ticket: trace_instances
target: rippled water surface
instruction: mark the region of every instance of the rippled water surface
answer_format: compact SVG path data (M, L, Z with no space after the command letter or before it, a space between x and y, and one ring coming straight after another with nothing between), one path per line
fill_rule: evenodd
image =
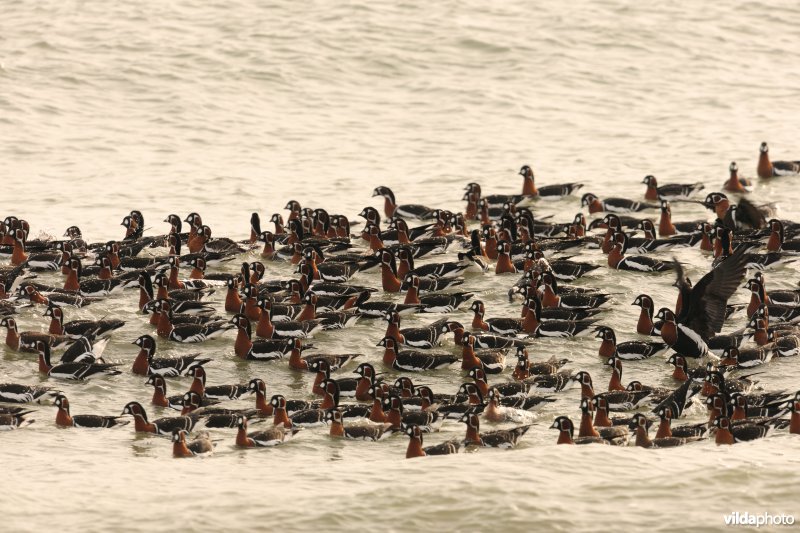
M32 234L60 235L68 225L78 224L90 242L123 237L119 220L133 208L143 211L149 234L164 233L166 214L198 211L218 236L246 237L250 212L257 210L265 221L292 199L356 219L378 184L392 187L401 203L418 202L460 211L464 184L479 181L485 193L519 191L519 166L531 163L540 185L579 180L596 195L642 198L642 176L653 173L663 182L702 181L708 192L721 186L734 159L747 177L754 175L759 142L769 141L774 159L800 159L800 117L798 5L794 2L726 2L705 5L680 2L414 2L231 2L4 2L0 36L0 173L4 186L0 216L14 214L31 222ZM135 436L130 426L102 432L56 429L54 408L38 405L33 426L0 435L0 453L5 481L0 505L6 530L31 530L55 525L68 530L348 529L549 530L722 528L729 512L791 512L796 506L800 442L788 434L720 450L710 441L672 450L555 447L556 432L546 429L557 414L579 417L577 388L537 413L535 425L515 451L493 451L405 461L405 436L374 444L330 441L323 430L306 430L287 446L266 450L237 451L231 431L214 431L217 453L203 460L173 461L167 439ZM214 360L208 365L211 384L265 378L269 392L304 398L312 381L280 364L247 363L236 360L230 334L200 346L158 345L161 356L200 350ZM624 340L634 336L633 296L646 289L660 306L674 304L672 277L610 272L604 267L579 281L615 293L615 309L602 317ZM149 401L151 390L140 376L125 375L63 386L75 413L118 413L129 400ZM106 357L129 364L136 353L130 341L150 329L129 292L70 314L67 319L117 314L128 322L106 349ZM382 328L364 320L351 331L320 334L314 341L324 352L358 351L379 365ZM596 355L598 341L538 341L531 353L537 361L562 353L604 385L609 373ZM516 277L469 276L465 288L481 292L490 316L518 316L519 302L509 303L504 294ZM756 201L780 201L782 218L797 218L797 178L757 185ZM33 356L2 350L0 381L38 382ZM797 360L773 361L759 377L767 389L799 389ZM672 386L663 358L625 365L625 379ZM567 222L581 209L577 197L535 206L536 214ZM453 370L419 377L437 391L454 392L463 377ZM696 249L676 253L698 280L710 261ZM788 265L767 274L772 288L795 286L798 268ZM20 315L21 330L45 329L40 308ZM463 425L448 422L426 445L463 435ZM699 206L675 206L677 220L710 216ZM270 264L268 277L286 279L292 274L287 264ZM352 281L379 286L378 275L365 272ZM170 393L183 391L189 381L172 379ZM589 251L581 258L603 264L601 253ZM700 421L706 414L695 405L688 417ZM426 315L405 321L419 325L436 318ZM42 280L61 283L53 273ZM743 289L732 300L746 301Z

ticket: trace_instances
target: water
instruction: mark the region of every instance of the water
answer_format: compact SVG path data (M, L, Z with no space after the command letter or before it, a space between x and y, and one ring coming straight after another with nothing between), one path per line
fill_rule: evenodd
M551 3L421 2L261 3L236 0L229 2L5 4L0 44L0 154L5 197L1 215L15 214L30 221L33 232L59 236L68 225L79 224L91 242L122 237L121 218L133 208L143 211L149 234L164 233L166 214L199 211L216 235L247 236L249 213L257 210L265 221L290 199L356 217L377 185L392 186L401 203L419 202L460 210L463 184L478 180L486 192L518 192L520 165L532 164L539 184L578 180L595 194L640 198L642 176L653 173L663 182L703 181L708 192L722 185L733 159L747 176L754 176L758 143L768 140L774 158L797 159L799 91L791 81L800 74L796 3L775 1L696 5L674 2L572 2L566 9ZM67 530L155 530L269 527L287 529L474 529L495 525L509 530L610 528L719 529L730 511L789 512L795 508L799 441L787 435L719 450L711 441L672 451L555 447L555 431L545 429L557 414L577 415L577 388L538 413L536 424L517 450L404 461L405 437L377 444L331 442L322 430L304 430L292 444L273 450L234 450L232 432L214 432L218 452L206 460L174 461L166 439L134 436L130 426L102 432L55 429L55 408L39 406L34 426L3 435L0 451L8 486L0 506L8 530L32 530L54 521ZM236 361L230 335L197 347L158 346L161 356L199 350L215 359L209 366L209 383L234 383L260 375L271 393L304 397L311 380L280 365ZM659 307L675 302L671 275L648 277L602 269L581 281L617 293L615 311L603 318L624 340L632 337L636 309L628 305L645 284ZM60 384L70 397L73 413L118 413L129 400L150 401L143 378L127 375L83 384ZM149 329L129 293L69 314L67 319L117 313L128 322L107 348L108 357L129 363L136 352L129 342ZM609 374L596 355L598 340L541 341L531 353L536 360L563 353L603 385ZM326 351L359 351L378 362L380 330L366 320L350 332L325 333L314 341ZM466 288L480 291L490 316L517 316L519 304L506 301L504 292L516 277L470 276ZM757 186L756 201L780 201L782 218L796 218L799 196L791 178ZM33 356L5 351L0 366L2 380L35 383ZM769 389L798 389L796 361L773 361L760 377ZM626 364L624 379L671 386L663 360ZM578 198L536 206L537 215L567 221L579 210ZM462 377L446 371L419 377L437 390L454 391ZM695 250L677 252L695 280L708 268L708 260ZM782 267L768 274L772 288L795 285L797 267ZM19 317L22 330L45 328L39 309ZM674 206L676 220L708 216L699 206ZM426 445L463 434L463 425L450 423ZM288 278L287 265L268 265L270 278ZM169 380L170 394L182 391L189 382ZM378 284L376 274L363 274L354 282ZM585 260L603 262L599 253L585 252ZM690 412L690 421L705 416L699 408ZM405 321L419 325L434 316Z

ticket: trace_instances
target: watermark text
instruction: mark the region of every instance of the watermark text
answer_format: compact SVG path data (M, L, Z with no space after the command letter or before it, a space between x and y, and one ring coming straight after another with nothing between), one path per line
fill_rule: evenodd
M782 514L771 514L766 512L757 514L746 512L739 512L737 511L723 516L725 525L728 526L746 526L750 527L775 526L790 526L795 524L795 519L793 515Z

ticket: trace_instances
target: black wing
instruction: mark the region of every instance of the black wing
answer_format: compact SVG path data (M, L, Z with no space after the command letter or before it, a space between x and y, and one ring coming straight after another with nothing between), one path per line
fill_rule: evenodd
M800 161L773 161L772 165L775 169L797 173L800 171Z
M740 249L723 261L714 269L703 277L688 294L689 298L683 304L686 310L679 322L698 333L704 339L708 339L721 330L726 314L726 307L728 299L735 293L745 276L747 260L744 250Z
M743 197L738 203L738 207L740 222L751 226L755 229L762 229L766 227L767 223L764 216L755 205Z

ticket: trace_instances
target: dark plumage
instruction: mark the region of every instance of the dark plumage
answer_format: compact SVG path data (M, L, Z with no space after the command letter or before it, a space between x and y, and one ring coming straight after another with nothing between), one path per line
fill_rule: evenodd
M746 255L741 251L737 251L710 272L703 276L697 284L690 288L686 282L686 276L680 263L676 261L677 269L677 285L681 294L682 304L680 312L676 317L677 323L684 325L694 331L705 340L712 337L721 330L727 312L726 307L728 299L733 295L741 284L746 272Z

